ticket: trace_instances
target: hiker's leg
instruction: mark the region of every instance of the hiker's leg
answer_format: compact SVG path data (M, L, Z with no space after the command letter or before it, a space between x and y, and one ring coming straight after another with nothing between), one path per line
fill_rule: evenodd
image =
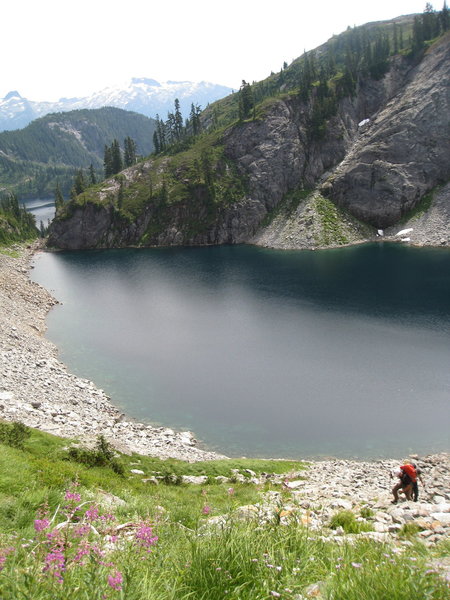
M412 500L412 483L409 484L402 489L403 493L404 493L407 500Z
M402 486L402 484L403 483L399 482L392 488L392 492L394 496L394 502L398 502L399 497L398 494Z

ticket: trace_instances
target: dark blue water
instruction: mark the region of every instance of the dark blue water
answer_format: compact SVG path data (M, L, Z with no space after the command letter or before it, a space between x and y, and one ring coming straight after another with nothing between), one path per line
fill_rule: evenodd
M368 457L399 456L413 451L423 453L448 449L450 416L450 251L443 249L416 249L397 244L378 244L314 252L276 251L247 246L182 249L121 250L44 254L37 258L33 278L53 292L64 303L50 313L48 335L61 349L61 357L75 373L93 380L112 396L113 402L133 417L176 428L193 430L204 444L229 455L303 457L323 455Z

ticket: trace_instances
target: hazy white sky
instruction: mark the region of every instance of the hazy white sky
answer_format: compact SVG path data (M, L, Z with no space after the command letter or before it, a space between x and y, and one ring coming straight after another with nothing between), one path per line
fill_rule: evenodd
M249 81L259 80L280 69L284 61L289 63L304 51L316 47L347 27L422 11L425 6L425 0L270 0L127 0L23 0L19 2L9 1L3 4L1 11L2 30L0 35L1 59L0 98L13 89L31 100L56 100L61 97L82 96L133 77L149 77L160 81L173 80L209 81L238 88L242 79ZM436 11L442 8L443 0L432 3Z

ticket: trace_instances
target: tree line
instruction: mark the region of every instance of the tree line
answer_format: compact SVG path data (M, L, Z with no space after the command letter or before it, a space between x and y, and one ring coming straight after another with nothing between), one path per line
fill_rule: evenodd
M175 146L181 149L182 144L186 145L194 140L202 131L202 125L200 117L202 112L200 105L192 103L188 119L184 120L181 113L179 100L175 99L173 112L169 111L165 122L156 114L156 127L153 136L154 153L159 154L166 151L170 148Z
M297 91L300 101L310 104L309 134L311 138L320 138L325 134L327 120L336 114L338 103L341 98L354 95L360 78L369 76L374 79L381 79L388 70L390 57L401 52L414 58L422 52L427 42L433 40L449 30L449 10L445 0L441 11L435 11L431 4L427 2L423 15L415 15L412 29L406 30L402 24L394 21L392 25L381 28L361 27L348 28L346 32L329 41L325 50L319 53L315 51L306 52L289 67L285 61L280 72L261 82L250 84L243 80L238 94L237 111L239 120L255 118L255 105L266 98L272 97L289 90Z
M388 71L390 57L401 52L415 57L422 52L427 42L448 31L450 24L449 10L445 0L442 9L436 12L430 3L426 4L423 14L414 16L412 31L408 35L401 23L394 22L391 27L380 28L360 27L348 28L346 32L329 42L325 51L319 54L315 51L306 52L289 67L285 61L280 72L260 82L251 84L243 80L237 95L237 117L241 121L256 117L256 107L259 102L285 89L296 90L301 101L311 105L308 132L311 138L320 139L325 134L327 120L336 114L339 99L355 94L359 78L368 76L378 80ZM192 103L189 117L184 120L180 108L180 101L175 98L173 111L169 111L165 120L156 115L156 125L153 135L153 148L156 155L166 152L173 153L188 148L203 131L201 106ZM129 136L124 139L123 152L117 139L104 147L104 177L108 178L137 162L136 142ZM81 168L76 172L70 194L71 199L80 194L90 185L98 183L92 163L86 176ZM209 180L208 161L203 158L198 172L203 171L204 179ZM54 195L58 203L64 202L58 185ZM213 114L213 122L217 120L217 114Z
M38 234L34 215L27 211L25 206L20 206L17 196L12 192L0 198L0 243L8 243L12 241L19 241L29 239L36 238Z

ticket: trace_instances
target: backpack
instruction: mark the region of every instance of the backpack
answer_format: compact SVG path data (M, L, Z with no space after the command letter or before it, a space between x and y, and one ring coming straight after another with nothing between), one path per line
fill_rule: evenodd
M417 474L415 469L414 466L410 464L405 464L407 465L403 465L400 467L403 473L407 475L413 483L416 482L417 478Z

